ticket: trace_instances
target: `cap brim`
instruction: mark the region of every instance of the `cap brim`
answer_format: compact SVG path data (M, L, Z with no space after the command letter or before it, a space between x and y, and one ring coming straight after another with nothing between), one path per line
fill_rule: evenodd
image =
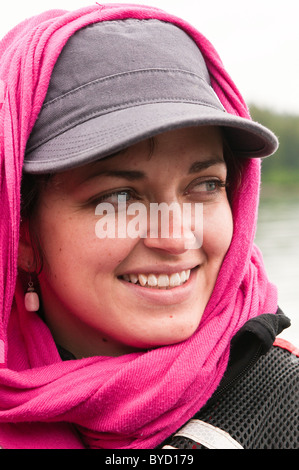
M226 137L232 151L237 157L262 158L271 155L277 150L278 144L276 136L268 129L253 121L233 115L221 110L208 106L189 103L169 103L148 104L127 108L96 117L82 123L44 143L25 155L23 170L28 173L53 173L80 166L105 157L140 141L161 133L178 128L193 126L220 126L224 128Z

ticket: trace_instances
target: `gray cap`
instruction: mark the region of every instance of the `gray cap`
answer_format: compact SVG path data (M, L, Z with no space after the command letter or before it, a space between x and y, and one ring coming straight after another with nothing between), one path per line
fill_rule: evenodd
M102 158L144 139L172 129L193 126L213 125L223 127L230 146L235 155L242 157L265 157L277 150L278 142L273 133L259 124L226 112L210 84L209 74L200 50L192 39L183 31L172 24L153 19L147 20L128 19L96 23L78 31L68 40L54 67L45 101L27 144L23 171L30 173L45 173L66 170Z

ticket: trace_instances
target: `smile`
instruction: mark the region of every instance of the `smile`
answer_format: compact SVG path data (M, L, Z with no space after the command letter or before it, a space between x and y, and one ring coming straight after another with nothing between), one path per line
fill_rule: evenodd
M126 274L121 277L125 281L145 287L161 289L169 289L180 286L187 282L190 276L190 269L179 272L173 273L170 275L162 273L163 274L154 274L152 273L147 275L143 274Z

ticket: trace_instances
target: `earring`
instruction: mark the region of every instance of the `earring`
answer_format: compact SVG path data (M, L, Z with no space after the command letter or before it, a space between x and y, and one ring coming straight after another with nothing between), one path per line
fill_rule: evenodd
M26 292L24 301L26 310L30 312L35 312L39 310L39 299L38 295L35 291L34 288L33 283L31 280L31 275L28 284L27 294Z

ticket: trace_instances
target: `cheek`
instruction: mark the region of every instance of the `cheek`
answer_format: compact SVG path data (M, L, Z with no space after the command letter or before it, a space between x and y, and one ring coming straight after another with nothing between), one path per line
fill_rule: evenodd
M231 242L233 234L233 221L231 209L228 202L219 206L210 211L208 209L204 215L203 234L203 245L208 255L214 257L222 262Z
M71 217L66 217L62 214L57 213L54 219L49 215L41 220L37 229L44 260L44 272L49 276L57 278L79 275L91 278L101 273L112 274L117 267L130 252L134 241L125 239L113 239L109 238L99 239L96 235L95 229L96 219L92 220L88 217L87 218L75 216Z

